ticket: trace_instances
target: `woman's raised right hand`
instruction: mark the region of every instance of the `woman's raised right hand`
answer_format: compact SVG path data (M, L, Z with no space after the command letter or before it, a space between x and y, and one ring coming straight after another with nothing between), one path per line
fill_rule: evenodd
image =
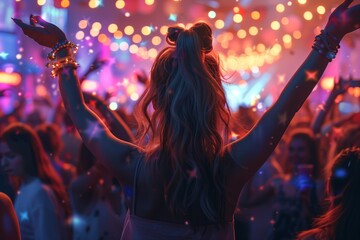
M332 36L336 37L339 41L347 34L354 31L360 27L360 4L356 5L349 8L349 7L353 0L346 0L341 4L332 12L326 25L325 30L328 33Z

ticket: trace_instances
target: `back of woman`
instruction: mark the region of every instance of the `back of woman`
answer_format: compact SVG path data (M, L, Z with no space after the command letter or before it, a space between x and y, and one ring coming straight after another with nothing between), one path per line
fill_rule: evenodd
M160 52L151 71L151 79L153 83L140 100L136 117L140 126L140 143L144 146L144 157L139 161L144 161L142 171L149 173L145 176L156 175L163 193L157 198L165 198L166 203L174 214L195 223L201 219L192 219L188 214L192 212L189 207L197 204L210 222L216 223L221 220L224 208L223 189L222 163L224 140L230 117L229 109L227 108L225 94L221 84L221 79L218 60L210 53L212 49L212 31L206 23L197 23L189 29L184 29L180 27L172 27L168 28L167 41L171 46ZM151 115L148 111L149 105L153 105L154 111ZM143 175L139 174L142 182L146 182ZM218 209L215 205L220 205L222 209ZM157 204L162 205L163 200Z
M164 187L166 183L163 177L165 173L164 169L159 172L155 173L151 166L143 160L140 160L137 167L134 188L133 205L125 220L124 226L123 239L151 239L225 239L234 239L233 224L233 212L236 204L236 200L229 198L231 201L227 201L226 209L227 215L215 222L211 222L204 213L201 208L201 200L195 201L189 206L185 216L174 213L169 207L167 203L167 195ZM195 172L188 172L189 181L193 180L197 177Z
M174 27L168 29L167 41L171 46L159 52L152 68L150 84L140 99L139 131L140 141L134 144L114 136L109 129L85 104L76 72L77 65L73 53L74 44L68 41L63 31L38 16L30 17L30 26L17 19L13 19L28 36L44 46L53 48L49 59L54 67L52 73L59 77L59 86L65 107L84 142L93 153L123 183L134 186L135 190L135 204L124 231L123 239L146 239L159 235L159 228L164 233L171 229L176 233L167 237L173 239L195 238L212 234L211 238L228 239L233 238L232 218L239 194L245 182L258 170L274 149L295 114L312 91L329 62L335 57L339 43L343 36L359 28L359 19L355 17L360 11L360 5L349 8L351 1L347 0L333 11L325 28L315 40L313 49L288 83L278 99L244 138L228 143L227 131L230 117L225 95L222 85L218 59L210 54L212 47L212 31L206 23L196 23L189 29ZM139 161L128 161L127 157L136 148L143 156ZM204 230L204 234L200 235L195 230ZM152 105L153 109L151 115L148 110ZM192 230L192 235L187 234L187 230ZM132 231L132 227L143 232ZM166 238L160 236L156 239Z

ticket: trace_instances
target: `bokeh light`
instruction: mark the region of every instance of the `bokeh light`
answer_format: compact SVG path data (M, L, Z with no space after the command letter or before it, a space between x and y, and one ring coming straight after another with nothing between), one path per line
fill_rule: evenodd
M118 27L115 23L111 23L108 27L108 31L111 33L115 33L118 29Z
M251 26L249 29L249 34L253 36L257 35L259 31L257 27L255 26Z
M285 6L284 5L280 3L281 4L277 4L276 7L276 11L280 13L284 12L285 10Z
M293 32L293 35L294 39L298 39L296 40L301 39L302 35L301 31L297 30Z
M140 43L142 40L142 38L140 34L134 34L132 38L132 41L135 43Z
M141 30L141 33L146 36L151 34L151 28L148 26L143 26Z
M82 31L78 31L75 36L77 40L82 40L85 36L84 32Z
M119 50L119 46L116 42L112 42L110 45L110 50L114 52Z
M93 37L97 37L99 34L100 33L98 29L96 29L92 28L90 31L90 35Z
M92 25L92 29L97 30L101 30L102 26L103 25L99 22L94 22Z
M163 26L160 28L160 32L162 35L166 35L168 30L168 26Z
M155 4L154 3L154 0L145 0L145 4L150 6L151 5Z
M241 29L239 31L238 29L237 35L240 39L244 39L247 35L247 32L245 30Z
M123 0L117 0L115 3L116 8L121 9L123 9L125 6L125 1Z
M214 11L209 11L208 13L208 17L212 19L214 19L216 16L216 12Z
M46 4L46 0L37 0L37 4L40 6L44 6L42 5Z
M243 20L243 18L241 14L235 14L233 17L233 21L236 23L241 23Z
M68 0L62 0L61 3L61 7L66 8L68 8L70 5L70 1Z
M137 45L133 44L131 46L130 44L129 51L130 53L135 54L137 53L139 48L138 47Z
M254 20L259 20L261 16L260 12L258 11L252 11L251 14L251 18Z
M88 25L88 21L86 20L80 20L78 24L78 27L81 29L85 29Z
M326 13L326 10L324 6L321 5L317 7L317 10L318 14L322 15Z
M114 33L114 38L119 39L123 37L123 35L122 31L119 30Z
M127 35L132 35L134 33L134 29L133 26L128 25L128 27L127 25L124 29L124 33Z
M160 44L161 44L161 38L158 36L154 36L152 39L152 44L156 46Z
M127 51L129 48L129 44L126 42L121 42L119 46L122 51Z
M303 15L304 19L309 21L313 18L313 14L309 11L306 11Z
M289 23L289 18L285 17L284 16L281 20L281 23L284 25L288 25Z
M280 28L280 23L278 21L275 21L271 22L271 28L274 30L279 30Z
M221 29L224 28L225 24L223 20L222 19L218 19L217 21L216 19L215 26L217 29Z

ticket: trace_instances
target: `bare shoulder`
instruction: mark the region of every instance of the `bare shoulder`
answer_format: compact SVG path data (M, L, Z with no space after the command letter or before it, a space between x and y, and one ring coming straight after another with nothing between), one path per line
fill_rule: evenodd
M1 192L0 193L0 206L1 212L4 210L8 209L12 206L12 202L10 198L5 194Z

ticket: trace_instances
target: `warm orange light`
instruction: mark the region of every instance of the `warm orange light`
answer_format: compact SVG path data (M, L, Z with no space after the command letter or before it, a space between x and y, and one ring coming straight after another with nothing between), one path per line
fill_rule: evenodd
M324 77L320 82L320 84L321 88L325 90L330 91L333 89L334 85L334 77Z
M349 88L348 91L349 94L357 98L359 98L360 96L360 88Z
M16 86L20 84L21 80L21 75L17 73L13 72L12 73L0 72L0 83L12 85Z
M61 3L61 7L64 8L68 8L70 5L70 1L68 0L62 0Z
M94 91L96 90L98 86L97 82L90 80L84 80L81 85L82 90L88 92Z

